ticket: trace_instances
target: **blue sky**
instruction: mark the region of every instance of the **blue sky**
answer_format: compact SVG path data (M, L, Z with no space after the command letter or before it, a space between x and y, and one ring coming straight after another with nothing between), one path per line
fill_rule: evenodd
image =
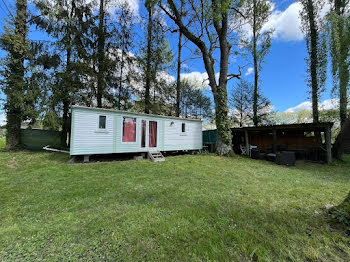
M290 0L280 0L278 1L272 1L273 5L272 15L266 26L267 29L274 28L275 32L273 38L271 50L266 59L261 76L262 84L261 89L264 95L269 98L276 111L282 112L288 110L293 111L303 108L309 108L310 104L305 102L309 100L308 88L305 81L306 71L305 58L307 54L303 35L300 30L300 21L298 15L300 6L296 1ZM204 76L205 70L201 59L196 59L184 64L183 76L201 81L206 77ZM145 10L143 1L137 0L124 0L129 2L140 17L145 16ZM3 2L0 2L0 32L3 32L4 17L8 16L8 12ZM328 78L326 87L327 91L322 95L321 102L325 101L325 104L331 97L330 93L332 80ZM239 57L231 63L232 72L237 72L237 65L245 65L249 62ZM170 44L176 56L177 50L177 34L168 34ZM38 32L31 27L30 38L40 39L47 38L42 32ZM253 80L253 74L249 74L251 65L249 65L244 69L243 76L248 80ZM228 91L230 92L238 80L233 79L228 83ZM6 0L7 5L14 15L13 4L14 0ZM183 58L185 60L192 56L188 50L184 49ZM4 119L2 110L0 112L0 124ZM142 33L138 30L138 34L142 37ZM165 21L171 26L171 21ZM168 73L175 75L175 72Z

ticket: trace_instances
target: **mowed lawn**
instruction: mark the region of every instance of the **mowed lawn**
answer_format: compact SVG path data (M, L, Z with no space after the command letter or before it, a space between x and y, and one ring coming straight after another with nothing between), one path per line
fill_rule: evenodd
M288 168L263 161L252 160L241 157L226 158L213 155L184 156L168 157L164 163L153 163L147 160L81 164L67 164L68 156L63 154L19 152L15 153L0 152L0 261L37 261L41 260L58 261L256 261L350 261L350 239L338 225L331 223L324 207L328 204L339 204L350 190L350 157L346 157L346 163L336 163L331 166L307 163Z

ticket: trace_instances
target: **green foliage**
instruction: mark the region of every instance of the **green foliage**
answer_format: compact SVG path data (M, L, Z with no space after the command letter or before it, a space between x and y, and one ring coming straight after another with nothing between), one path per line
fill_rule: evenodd
M91 105L90 98L84 95L91 96L91 82L88 80L92 72L90 66L92 56L90 52L92 43L90 37L94 22L94 17L92 12L93 2L88 4L85 0L61 1L35 0L35 7L40 13L39 17L34 15L31 19L32 23L38 28L46 32L50 37L54 39L53 43L39 42L40 43L37 61L40 68L47 76L46 101L44 109L46 114L52 114L47 117L52 119L52 115L57 115L61 119L62 141L63 147L67 140L67 133L70 128L70 124L69 115L70 105L84 101L87 105ZM57 124L49 123L48 128L57 128Z
M333 94L340 98L340 106L339 110L341 121L344 122L347 116L347 104L348 106L347 97L350 77L349 73L350 67L350 14L346 11L349 6L349 0L338 0L332 2L331 10L327 16L327 30L332 64L333 86Z
M299 0L302 7L300 11L300 14L302 25L301 27L306 36L306 43L308 56L305 60L307 65L307 76L306 80L309 86L311 91L313 111L313 121L318 123L319 119L318 104L321 93L325 91L325 85L327 74L327 40L325 32L323 30L323 22L321 16L321 11L325 3L325 0Z
M330 210L330 214L331 214L333 219L334 219L338 222L344 225L347 231L350 233L350 193L349 193L343 202L339 205L335 207L334 207Z
M6 142L6 137L5 136L0 134L0 150L4 148L5 148Z
M33 111L31 110L36 99L35 95L31 87L27 82L27 69L25 65L28 58L29 42L27 38L28 31L27 22L27 0L16 0L16 17L11 16L12 20L4 26L4 33L0 39L0 47L6 52L6 56L3 62L3 66L1 72L1 90L6 97L4 107L7 117L7 148L12 149L18 147L20 144L20 128L22 120L32 116Z
M111 40L115 42L118 51L120 52L116 54L116 69L117 73L116 82L117 88L115 97L111 98L115 100L114 107L119 109L128 110L131 106L131 100L136 91L132 83L136 78L136 70L135 65L137 58L130 55L133 47L135 46L134 42L135 38L134 30L135 26L135 17L128 2L126 1L120 3L116 12L116 22L118 26L115 28L116 32L115 39L111 36ZM115 75L115 71L112 67L109 77L106 79L113 79L112 75ZM113 81L109 81L109 89L113 89L114 84Z
M240 40L244 48L246 48L252 58L252 59L256 58L258 66L258 71L260 72L266 56L268 54L271 47L271 37L274 30L263 31L262 29L267 22L271 14L271 3L267 1L261 0L247 0L243 2L242 10L243 9L245 17L241 23L247 23L250 27L249 33L244 31L240 30L241 39Z
M300 162L295 168L287 168L268 162L239 157L230 158L213 155L183 156L168 157L165 162L156 164L149 161L123 161L83 164L67 164L69 156L65 154L20 152L16 153L0 152L0 195L2 212L0 212L0 261L38 261L42 260L59 261L63 260L82 261L249 261L255 259L259 261L347 261L350 256L350 239L339 230L332 230L324 212L324 206L329 203L340 202L349 191L349 156L344 164L335 164L330 166Z
M168 95L171 93L175 93L175 87L172 82L170 85L168 79L164 79L164 72L166 72L173 60L173 53L168 42L165 37L167 28L162 19L163 19L161 11L152 3L153 1L146 2L148 10L148 18L147 23L142 24L145 30L145 37L146 41L143 42L141 48L141 53L139 60L142 71L141 76L141 81L144 82L144 88L140 89L138 95L144 100L145 112L149 111L153 113L159 113L156 111L151 111L159 109L159 108L156 104L160 105L164 101L174 100L174 95ZM170 87L171 85L172 92L166 87ZM161 95L165 93L165 97Z
M44 129L53 130L60 130L60 129L62 125L62 119L58 116L56 111L54 110L50 110L45 113L44 118L42 122L43 122L43 127Z
M261 118L258 114L258 111L261 111L261 104L269 105L269 101L262 96L260 92L261 80L259 77L266 56L269 52L271 47L271 37L274 30L263 31L263 26L267 23L272 9L270 1L260 0L247 0L243 2L242 8L245 15L244 22L248 24L250 28L248 35L244 35L248 32L241 32L241 42L251 57L254 70L254 89L252 93L252 98L253 122L255 126L261 123Z
M254 86L249 82L243 79L237 83L237 84L233 90L229 99L229 104L231 108L233 113L231 117L233 122L238 124L240 126L248 126L253 124L254 114L253 110L254 102ZM258 124L270 124L271 119L270 119L273 114L272 110L272 106L269 100L265 97L259 91L257 102L257 116Z
M180 114L182 117L207 118L212 117L212 106L210 98L204 95L203 90L194 86L188 81L182 79L181 84L181 91Z

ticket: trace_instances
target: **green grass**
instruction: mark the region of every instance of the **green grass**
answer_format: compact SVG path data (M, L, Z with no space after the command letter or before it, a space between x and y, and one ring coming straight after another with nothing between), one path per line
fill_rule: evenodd
M58 261L225 261L350 261L350 239L340 227L331 223L324 207L328 203L338 204L342 202L350 189L350 157L343 163L336 163L331 166L315 164L299 164L295 167L287 168L263 161L252 160L240 157L228 158L209 155L168 157L164 163L152 163L146 160L87 164L67 164L68 156L61 154L20 152L16 153L0 152L0 261L37 261L41 260Z
M0 149L3 149L5 147L6 143L5 136L1 136L0 134Z

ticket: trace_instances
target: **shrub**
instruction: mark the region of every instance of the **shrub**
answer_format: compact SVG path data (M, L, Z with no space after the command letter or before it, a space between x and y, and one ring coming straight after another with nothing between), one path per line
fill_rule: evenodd
M350 233L350 191L349 193L345 200L339 205L330 209L330 213L333 219L335 219L340 223L344 225L348 233L349 231Z

